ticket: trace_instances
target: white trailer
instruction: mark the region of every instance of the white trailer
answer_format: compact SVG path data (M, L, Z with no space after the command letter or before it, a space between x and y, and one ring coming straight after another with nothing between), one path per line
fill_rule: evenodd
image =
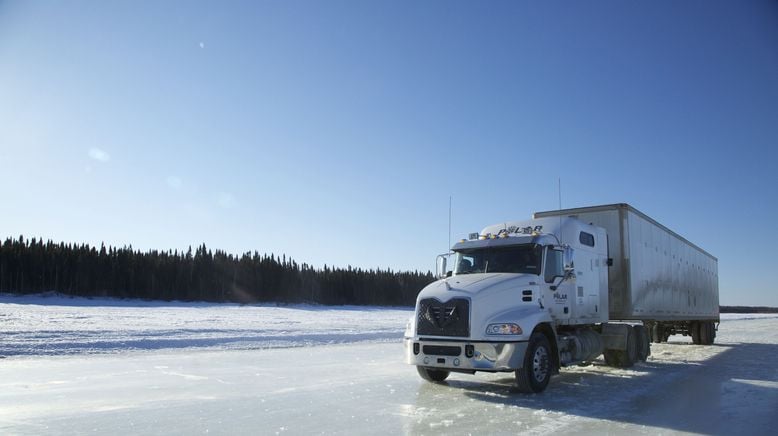
M438 257L438 280L424 288L417 297L415 316L409 321L404 339L406 362L416 366L420 375L430 381L442 381L452 372L515 372L518 389L527 392L539 392L545 389L552 375L564 366L590 362L602 354L609 365L628 367L650 355L650 340L663 341L672 333L690 334L696 344L711 344L715 337L715 323L719 321L717 263L715 258L629 205L617 204L537 213L533 220L509 222L489 226L454 245L450 254L456 257L453 269L447 272L447 254Z
M719 322L719 301L717 259L694 244L627 204L617 204L534 213L533 218L554 217L572 217L605 229L608 236L609 257L614 261L608 273L609 316L611 320L632 320L641 321L649 327L649 332L654 342L664 342L672 334L691 335L695 344L712 344L715 337L715 329L711 329L714 322Z

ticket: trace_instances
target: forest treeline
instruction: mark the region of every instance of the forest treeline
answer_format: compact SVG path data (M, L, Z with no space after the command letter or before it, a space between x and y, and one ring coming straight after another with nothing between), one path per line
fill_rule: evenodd
M720 306L720 313L747 313L751 314L758 313L762 313L771 314L778 313L778 308L774 307L758 306Z
M87 244L58 243L21 237L6 239L0 247L0 292L24 294L54 291L73 296L133 298L169 300L254 303L263 302L374 305L413 305L418 291L434 279L430 272L405 272L377 269L323 267L319 269L305 263L300 264L283 255L247 253L237 256L221 251L208 249L204 244L191 251L141 251L128 247L93 247Z

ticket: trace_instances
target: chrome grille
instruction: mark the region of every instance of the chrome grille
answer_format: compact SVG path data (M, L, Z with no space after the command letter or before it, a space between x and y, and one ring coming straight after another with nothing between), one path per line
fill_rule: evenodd
M469 323L469 300L463 299L453 299L444 303L434 298L426 299L420 301L417 315L417 334L422 335L447 336L462 337L469 337L470 332Z

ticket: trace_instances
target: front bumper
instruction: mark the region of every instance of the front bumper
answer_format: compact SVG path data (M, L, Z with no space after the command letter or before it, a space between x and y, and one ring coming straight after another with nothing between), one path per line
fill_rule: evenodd
M455 370L474 371L513 371L522 367L528 342L524 341L516 342L481 342L424 340L404 337L405 359L406 363L418 366Z

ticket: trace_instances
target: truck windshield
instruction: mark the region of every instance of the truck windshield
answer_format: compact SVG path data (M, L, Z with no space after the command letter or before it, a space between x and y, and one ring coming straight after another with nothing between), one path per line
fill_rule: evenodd
M463 274L492 272L540 274L541 248L538 244L491 248L483 248L457 251L454 271L455 275Z

